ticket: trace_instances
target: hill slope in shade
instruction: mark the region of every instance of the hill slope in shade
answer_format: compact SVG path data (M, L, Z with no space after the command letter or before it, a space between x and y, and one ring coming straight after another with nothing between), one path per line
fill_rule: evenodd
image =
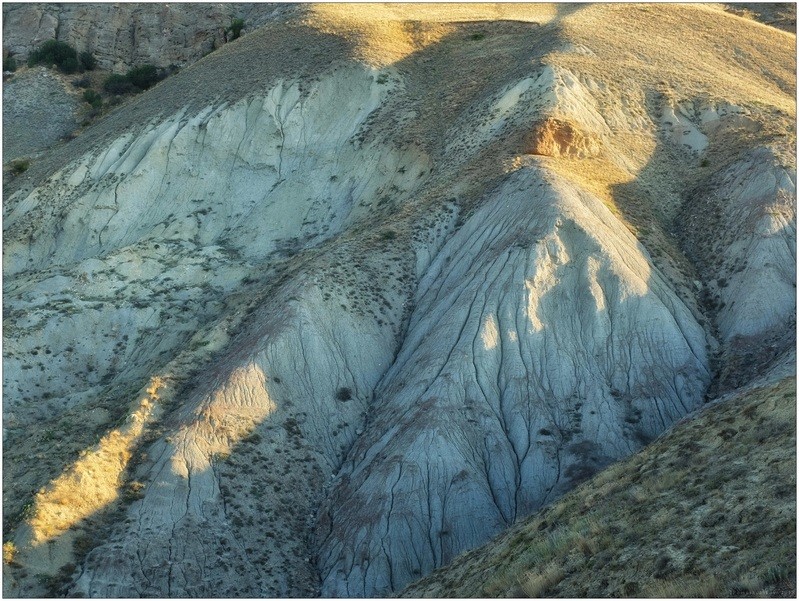
M785 377L795 345L795 36L705 5L326 5L286 13L153 87L4 184L4 498L7 595L76 594L86 596L385 596L399 590L553 502L593 474L636 452L707 401L763 378ZM609 581L588 592L625 590ZM720 479L706 494L727 495Z
M461 556L451 564L405 589L402 597L598 597L602 596L685 597L795 596L796 516L796 385L793 377L724 398L679 424L640 453L607 469L551 506L508 530L490 544Z

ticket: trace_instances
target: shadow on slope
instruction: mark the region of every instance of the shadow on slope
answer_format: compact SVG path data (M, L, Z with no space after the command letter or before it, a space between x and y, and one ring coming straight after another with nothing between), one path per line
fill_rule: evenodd
M660 136L649 160L633 180L611 187L613 201L665 277L711 338L714 378L708 396L716 396L745 385L768 370L795 343L795 277L795 254L772 246L761 249L756 245L784 239L787 247L795 247L795 184L772 149L785 145L785 132L766 111L754 107L742 108L700 97L681 99L675 110L679 115L676 129L699 132L709 143L698 150L664 139L673 124L664 119L664 110L671 104L663 93L649 93L646 105L651 121L660 125ZM724 298L732 305L749 301L762 316L756 325L744 326L741 322L756 322L750 315L725 308ZM722 289L733 283L738 291L737 299ZM748 335L725 336L726 331L749 330ZM786 309L785 294L793 298L793 313ZM771 214L780 216L782 223L773 222Z
M796 453L796 384L794 376L775 384L722 399L680 423L640 453L605 470L551 506L514 527L489 544L464 555L451 564L405 589L401 596L412 597L672 597L793 597L796 593Z

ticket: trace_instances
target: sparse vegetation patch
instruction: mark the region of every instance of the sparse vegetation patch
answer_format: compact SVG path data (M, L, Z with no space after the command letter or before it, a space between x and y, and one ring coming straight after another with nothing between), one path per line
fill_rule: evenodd
M19 175L23 173L29 169L30 165L30 161L27 159L16 159L10 162L11 173L14 175Z
M94 108L100 108L102 105L102 96L91 88L84 90L83 99L90 105Z
M228 30L231 36L231 40L235 40L239 38L243 29L245 26L245 21L240 18L235 18L231 20L231 24Z
M709 597L774 596L781 591L795 590L795 378L789 378L775 385L744 394L708 409L632 458L608 468L557 502L489 543L406 589L402 596L425 597L505 596L588 597Z
M89 51L79 53L73 47L66 43L58 40L48 40L29 54L28 66L42 65L49 66L56 66L61 72L69 74L85 70L90 70L94 69L96 65L96 61Z
M124 94L142 91L148 89L160 81L166 76L166 72L148 64L130 70L125 74L112 74L104 82L103 87L106 92L113 94Z

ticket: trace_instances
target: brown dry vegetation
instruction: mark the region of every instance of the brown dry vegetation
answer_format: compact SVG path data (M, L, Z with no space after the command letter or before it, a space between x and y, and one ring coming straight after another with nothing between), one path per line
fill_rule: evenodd
M796 33L796 3L780 2L782 3L731 3L723 5L726 10L741 17L754 20L789 32Z

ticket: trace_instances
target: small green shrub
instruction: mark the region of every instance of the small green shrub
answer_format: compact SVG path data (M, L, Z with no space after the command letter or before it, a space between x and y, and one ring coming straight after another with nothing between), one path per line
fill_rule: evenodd
M91 80L88 76L84 76L79 78L72 82L72 85L77 88L89 88L91 85Z
M134 91L135 87L125 75L117 74L112 74L103 82L103 89L112 94L125 94Z
M242 30L245 25L245 21L239 18L235 18L231 20L231 24L228 30L231 34L231 40L235 40L239 38Z
M102 107L102 96L94 90L90 88L84 91L83 96L84 101L85 101L95 109Z
M129 70L125 75L117 74L113 74L106 79L103 86L106 91L113 94L122 94L141 91L149 88L159 81L164 78L164 73L153 65L148 64Z
M56 65L59 70L65 73L73 73L81 70L81 65L78 59L77 51L67 43L56 40L48 40L35 50L30 53L28 60L28 65L31 66L42 64L49 66Z
M82 70L81 65L78 59L72 57L68 57L61 62L58 66L59 70L66 74L70 74L78 72Z
M125 76L132 85L142 90L146 90L154 85L163 78L157 69L154 65L148 64L129 70Z
M14 175L19 175L23 173L29 169L30 165L30 161L26 159L16 159L11 162L11 173Z
M243 440L244 442L256 445L260 443L262 439L261 435L256 432L253 432L245 438Z
M336 399L340 401L349 401L352 397L352 392L350 388L346 387L340 387L336 393Z
M84 51L79 54L78 59L80 63L85 70L91 71L96 68L96 60L94 56L88 51Z
M132 502L144 498L145 494L144 489L146 488L144 484L138 481L133 481L128 484L126 489L123 494L123 499L128 502Z
M290 436L298 437L302 434L297 421L295 418L288 418L283 422L283 427Z
M12 72L16 71L17 67L17 61L13 56L9 54L8 56L4 58L3 63L3 72L7 71Z

